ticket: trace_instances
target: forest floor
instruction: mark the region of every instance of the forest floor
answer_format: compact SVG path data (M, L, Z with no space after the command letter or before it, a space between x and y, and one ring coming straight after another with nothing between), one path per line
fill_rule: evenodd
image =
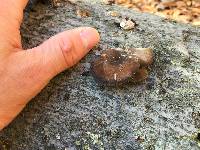
M147 12L151 13L170 19L180 22L186 23L190 23L193 25L200 26L200 0L113 0L112 2L116 4L119 4L128 8L129 8L143 12ZM111 3L111 0L107 0L110 1Z

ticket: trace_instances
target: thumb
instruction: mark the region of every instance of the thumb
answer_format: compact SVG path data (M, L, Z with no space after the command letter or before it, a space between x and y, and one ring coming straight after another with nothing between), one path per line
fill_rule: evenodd
M0 76L2 80L1 79L2 89L0 85L0 107L1 105L0 114L0 130L8 124L23 108L30 99L34 97L37 93L41 91L51 78L57 74L65 69L70 67L78 62L99 40L99 34L95 29L86 27L87 28L79 28L63 32L51 38L39 46L25 51L19 51L14 52L8 56L8 58L3 61L6 65L5 70Z
M34 60L35 64L36 62L39 69L40 67L40 71L42 70L46 71L47 74L44 76L50 76L50 79L51 78L62 71L72 66L77 63L80 59L86 55L92 47L96 45L99 41L99 36L98 32L94 28L86 27L80 27L82 28L78 28L60 33L57 35L52 37L39 46L32 49L30 49L26 51L28 54L29 60ZM46 70L48 67L48 71Z

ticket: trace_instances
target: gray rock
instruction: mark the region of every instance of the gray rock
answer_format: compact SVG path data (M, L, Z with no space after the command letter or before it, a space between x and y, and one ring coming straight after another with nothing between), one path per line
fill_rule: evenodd
M0 149L27 150L59 150L68 149L72 150L79 149L121 149L134 150L138 149L175 150L199 150L198 141L196 135L199 131L200 125L200 28L189 25L176 23L150 14L141 13L126 9L115 5L109 6L96 1L84 0L84 2L70 3L65 1L64 5L56 9L40 4L37 8L26 17L22 27L22 34L24 47L27 48L35 46L51 36L61 31L81 26L91 26L97 28L101 35L101 43L92 51L77 65L73 68L62 73L52 80L44 90L30 102L21 114L5 129L0 134ZM154 51L154 63L149 69L150 74L147 80L139 84L129 84L122 87L107 87L99 86L90 75L82 75L83 67L95 57L95 53L104 49L114 47L126 48L133 47L151 47ZM129 17L136 21L138 25L134 30L129 31L125 31L119 28L118 23L124 17ZM76 17L76 8L86 9L91 12L91 16L86 18ZM109 15L108 11L118 11L122 17L113 17Z

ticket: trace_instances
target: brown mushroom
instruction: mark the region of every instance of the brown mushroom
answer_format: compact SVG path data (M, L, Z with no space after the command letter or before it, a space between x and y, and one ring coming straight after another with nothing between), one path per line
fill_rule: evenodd
M109 49L104 51L103 52L97 59L95 59L91 64L91 72L94 78L99 82L103 84L112 85L119 85L128 81L132 80L136 82L146 79L148 73L144 67L141 66L147 66L153 61L149 58L153 58L151 56L151 51L149 50L145 51L140 49L131 49L133 50L127 52L122 50L113 49Z
M125 52L113 49L108 49L101 54L101 56L91 63L91 68L92 74L95 78L96 80L101 82L104 83L113 84L125 81L126 80L134 74L138 70L140 66L137 58L130 56Z
M133 49L129 49L128 52L129 53L132 55L135 55L139 60L140 65L142 66L146 66L150 65L153 61L153 53L152 49L148 48L131 48Z

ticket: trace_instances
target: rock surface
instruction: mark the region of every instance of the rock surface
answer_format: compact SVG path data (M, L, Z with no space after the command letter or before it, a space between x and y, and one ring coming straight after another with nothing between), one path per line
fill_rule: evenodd
M99 1L83 0L85 1L75 3L65 2L61 6L56 9L45 5L39 4L30 15L26 15L22 30L23 42L25 48L35 46L51 36L61 31L81 26L91 26L97 28L101 35L101 43L92 51L77 65L73 68L62 73L52 80L44 90L30 102L21 114L14 120L12 124L0 133L0 149L25 150L71 150L82 149L86 150L93 149L118 149L135 150L137 149L196 150L200 149L199 140L196 136L200 128L200 28L196 28L189 25L179 24L153 15L141 13L130 10L114 5L105 5ZM88 68L88 64L101 50L115 47L125 48L136 47L151 47L154 51L154 62L150 68L150 74L146 81L135 85L131 84L120 87L107 87L99 86L89 74L84 73ZM123 17L131 17L138 25L134 30L126 31L120 29L118 24ZM82 18L76 14L77 9L86 10L90 12L90 16ZM120 16L111 16L110 11L118 11Z

